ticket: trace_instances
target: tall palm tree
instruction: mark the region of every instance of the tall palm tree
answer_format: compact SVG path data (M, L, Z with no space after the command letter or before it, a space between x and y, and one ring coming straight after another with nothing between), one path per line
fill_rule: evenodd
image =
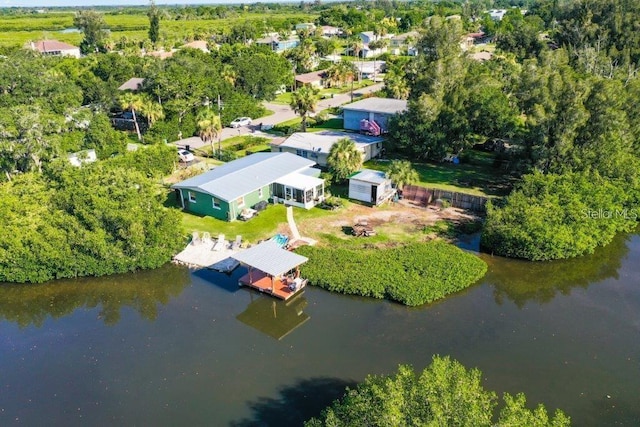
M419 181L419 176L416 170L412 166L411 162L406 160L393 160L390 164L387 173L388 177L401 192L405 185L409 185Z
M237 78L237 74L235 70L231 65L227 64L226 63L223 67L221 74L222 79L230 84L230 85L235 87L235 85Z
M156 102L149 98L146 98L141 106L140 111L146 118L150 128L155 122L164 118L164 111L162 105Z
M341 181L345 180L352 174L362 168L363 160L363 154L357 148L354 142L348 138L340 138L331 148L327 160L327 164L333 173L336 180Z
M353 52L355 57L359 57L364 47L364 44L361 38L358 36L358 37L353 39L350 46ZM362 66L360 66L360 69L358 74L358 78L359 82L361 80L361 76Z
M204 109L196 116L197 124L198 134L204 142L209 142L211 146L212 156L214 152L214 140L220 136L222 128L220 117L211 110L209 109ZM219 152L221 152L220 140L219 142Z
M291 107L295 113L302 117L302 131L305 132L307 127L307 118L308 114L315 111L316 105L319 99L319 90L315 88L307 86L304 86L292 93Z
M125 110L131 110L137 135L139 141L142 139L140 130L136 115L136 110L140 110L144 103L144 99L139 95L131 92L127 92L120 96L119 101L121 108Z

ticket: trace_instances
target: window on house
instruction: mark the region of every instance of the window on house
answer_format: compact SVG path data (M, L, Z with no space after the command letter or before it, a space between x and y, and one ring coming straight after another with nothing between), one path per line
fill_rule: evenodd
M258 197L261 198L263 197L263 190L264 189L260 188L258 190Z
M236 202L237 202L237 206L240 207L244 206L245 202L244 201L244 197L239 197L241 198L238 198Z
M308 152L305 150L297 149L296 151L296 155L300 156L304 158L307 158L308 156Z
M196 203L196 196L194 192L188 191L188 199L190 203Z
M219 200L214 197L212 197L212 207L215 209L221 209L220 200Z

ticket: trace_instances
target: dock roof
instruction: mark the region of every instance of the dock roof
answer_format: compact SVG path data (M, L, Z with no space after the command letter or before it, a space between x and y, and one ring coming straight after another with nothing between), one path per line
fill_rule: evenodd
M275 241L269 240L242 251L231 256L236 260L246 265L264 272L272 276L279 276L308 261L308 258L281 248Z

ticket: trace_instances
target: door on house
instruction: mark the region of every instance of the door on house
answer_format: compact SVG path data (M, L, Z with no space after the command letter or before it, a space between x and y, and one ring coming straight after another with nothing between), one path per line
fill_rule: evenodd
M375 205L377 201L377 186L375 185L371 185L371 203Z

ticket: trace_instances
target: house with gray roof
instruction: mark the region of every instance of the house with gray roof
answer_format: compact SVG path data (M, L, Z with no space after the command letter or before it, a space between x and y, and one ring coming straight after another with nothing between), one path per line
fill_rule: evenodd
M341 139L346 138L352 140L358 150L362 153L363 161L367 161L373 158L380 156L383 146L383 138L356 133L331 130L316 132L298 132L294 133L285 140L273 141L271 145L272 152L288 152L315 161L320 167L327 167L327 160L332 146Z
M390 117L407 110L407 101L395 99L371 97L349 104L343 106L343 113L344 121L343 128L349 130L361 131L363 121L374 122L380 127L382 134L388 130L388 122Z
M183 209L196 214L210 216L223 220L234 221L246 210L261 202L282 202L290 205L309 209L324 200L324 180L319 178L320 170L313 167L317 162L289 153L256 153L222 165L202 174L173 185L171 188L175 190Z

